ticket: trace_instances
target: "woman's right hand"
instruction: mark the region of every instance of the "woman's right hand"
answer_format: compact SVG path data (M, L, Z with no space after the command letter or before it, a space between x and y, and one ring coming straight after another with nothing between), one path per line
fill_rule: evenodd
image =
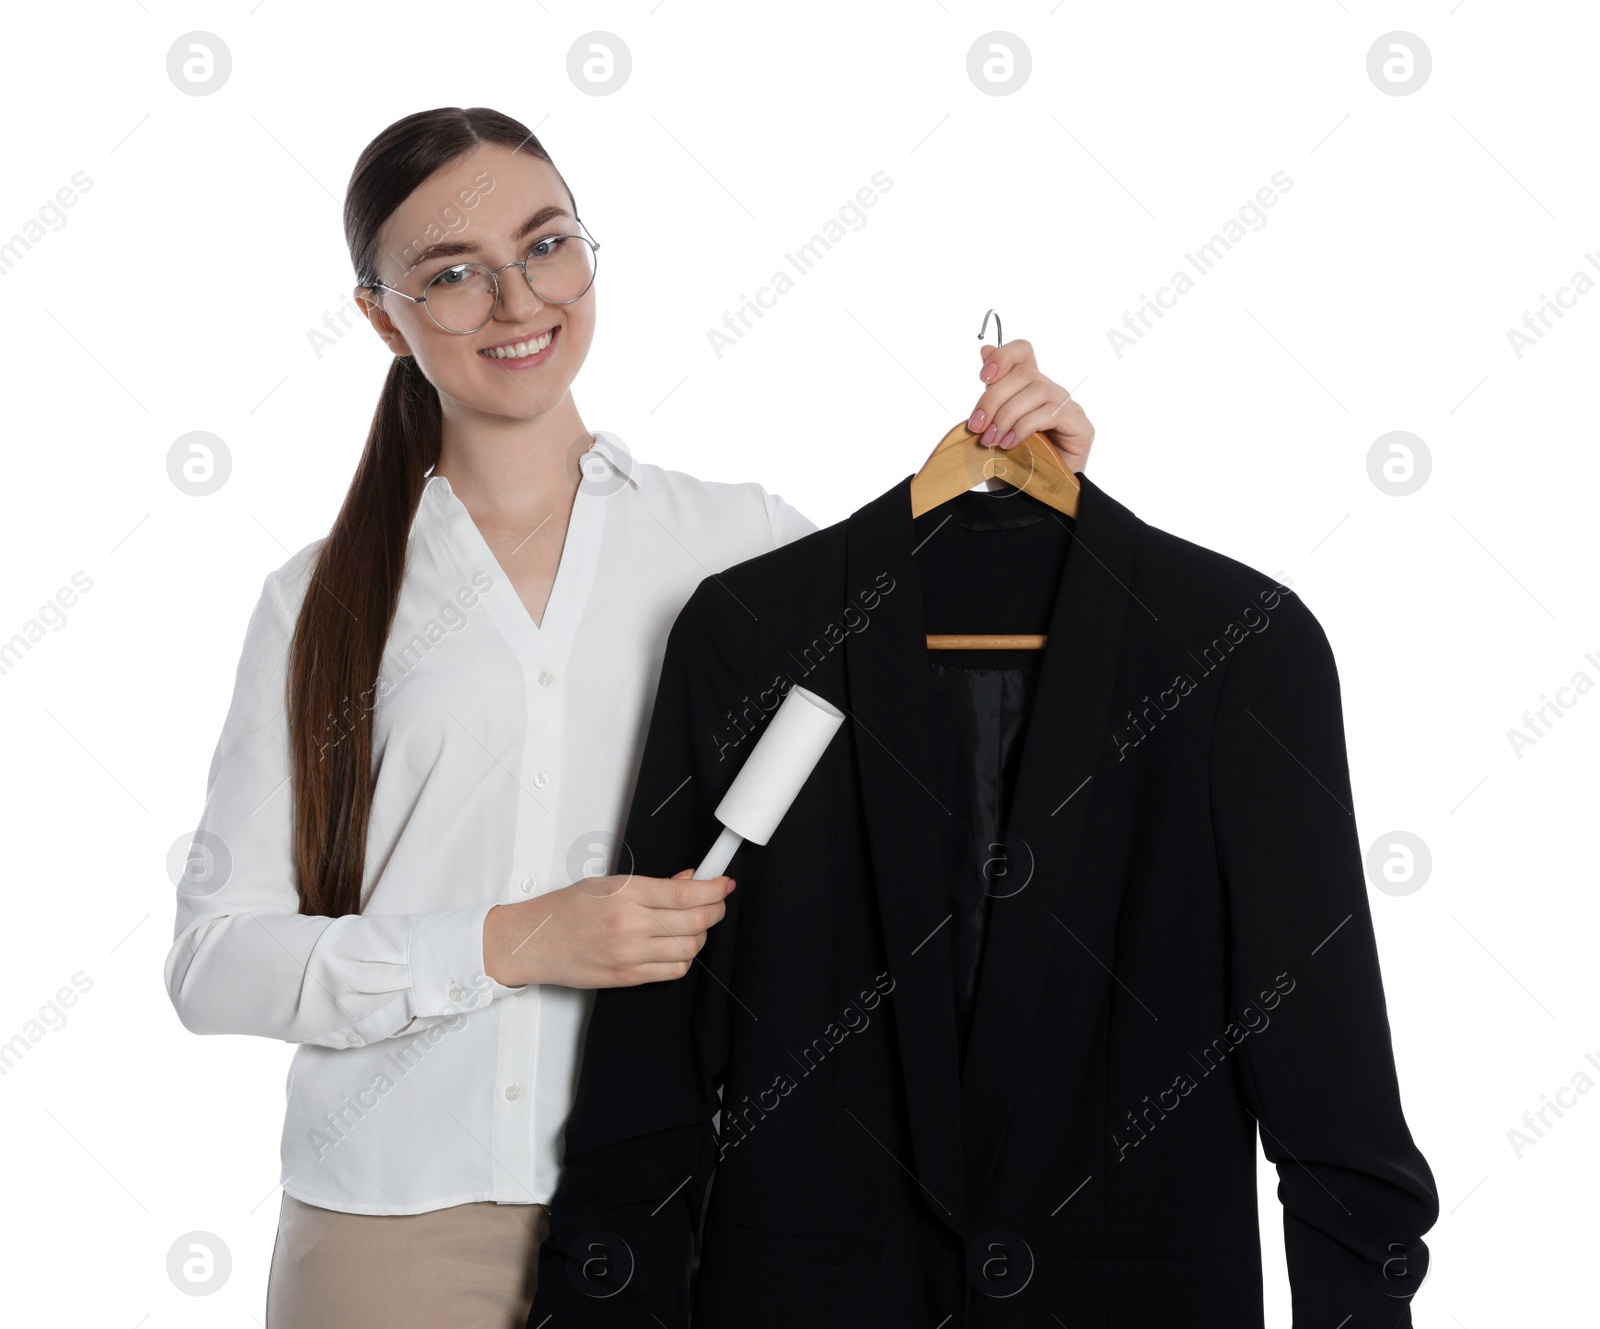
M583 878L568 886L527 900L491 907L484 926L485 971L508 988L537 983L587 989L636 985L683 977L706 940L708 929L725 916L725 897L735 886L727 875L698 881L687 868L668 880L635 875Z

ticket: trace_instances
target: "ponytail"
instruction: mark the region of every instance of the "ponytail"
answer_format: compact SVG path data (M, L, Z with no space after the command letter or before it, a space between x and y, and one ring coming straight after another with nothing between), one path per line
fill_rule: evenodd
M377 703L382 655L398 602L408 537L426 479L440 452L441 414L438 393L410 356L399 356L391 365L354 479L315 564L291 644L288 699L295 799L294 857L301 913L337 916L359 912L372 783L372 712Z

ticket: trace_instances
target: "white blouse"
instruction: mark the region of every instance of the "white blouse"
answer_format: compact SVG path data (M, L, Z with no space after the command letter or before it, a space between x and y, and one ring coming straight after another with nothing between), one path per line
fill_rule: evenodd
M182 1024L195 1033L255 1034L298 1044L288 1075L281 1183L290 1195L317 1206L363 1214L417 1213L472 1201L547 1203L554 1192L592 992L546 984L507 988L484 973L483 928L488 909L613 871L671 623L702 578L817 528L757 483L715 483L634 460L616 435L594 433L543 622L537 626L445 477L428 479L411 530L397 611L372 703L375 782L360 914L336 918L299 914L291 856L292 795L285 687L288 646L320 539L267 576L248 628L177 908L165 979Z

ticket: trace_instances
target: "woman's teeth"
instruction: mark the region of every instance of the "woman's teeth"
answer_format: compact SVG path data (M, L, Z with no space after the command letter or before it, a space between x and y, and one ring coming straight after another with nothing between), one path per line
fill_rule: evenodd
M553 329L538 337L512 345L486 349L482 353L494 358L507 359L520 359L536 354L546 348L553 338Z

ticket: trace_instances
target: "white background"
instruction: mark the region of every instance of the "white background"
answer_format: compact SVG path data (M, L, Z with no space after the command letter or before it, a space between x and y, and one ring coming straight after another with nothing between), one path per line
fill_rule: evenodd
M93 586L0 680L9 890L0 977L0 1037L28 1043L0 1080L8 1323L165 1327L259 1323L278 1206L278 1143L289 1046L184 1032L161 983L175 905L167 858L197 818L245 624L265 573L329 527L361 447L388 357L364 325L318 356L307 338L352 287L339 206L357 152L392 119L433 105L494 105L537 130L602 244L598 334L575 391L586 425L616 431L642 459L721 479L757 479L827 525L910 472L979 397L977 326L991 305L1098 426L1089 474L1147 521L1288 579L1326 628L1339 660L1361 843L1408 831L1432 852L1431 876L1410 895L1371 891L1406 1114L1442 1195L1418 1326L1592 1323L1600 1092L1585 1093L1517 1157L1507 1133L1599 1057L1594 834L1600 695L1590 691L1518 757L1506 734L1579 671L1599 683L1593 385L1600 293L1584 294L1520 357L1506 334L1582 269L1600 281L1600 204L1592 168L1600 23L1579 3L1081 3L543 4L507 6L119 2L9 7L0 239L20 230L80 170L93 184L0 278L8 414L0 641L19 631L79 571ZM882 170L893 188L738 344L717 355L706 335ZM1108 335L1281 170L1293 187L1138 343L1117 353ZM222 437L234 469L220 492L192 498L167 479L167 449L192 429ZM171 1243L197 1229L226 1242L234 1270L213 1296L185 1296L165 1272ZM1400 29L1432 51L1432 76L1409 96L1382 92L1366 72L1369 47ZM166 74L172 43L195 29L222 39L233 70L211 95L186 95ZM601 29L631 51L632 76L609 96L583 92L566 73L569 48ZM1395 429L1421 437L1432 471L1411 496L1390 496L1368 476L1373 441ZM982 91L966 73L969 47L995 29L1031 54L1031 76L1009 96ZM1290 1323L1275 1174L1260 1179L1269 1326ZM75 973L92 985L42 1038L25 1033Z

